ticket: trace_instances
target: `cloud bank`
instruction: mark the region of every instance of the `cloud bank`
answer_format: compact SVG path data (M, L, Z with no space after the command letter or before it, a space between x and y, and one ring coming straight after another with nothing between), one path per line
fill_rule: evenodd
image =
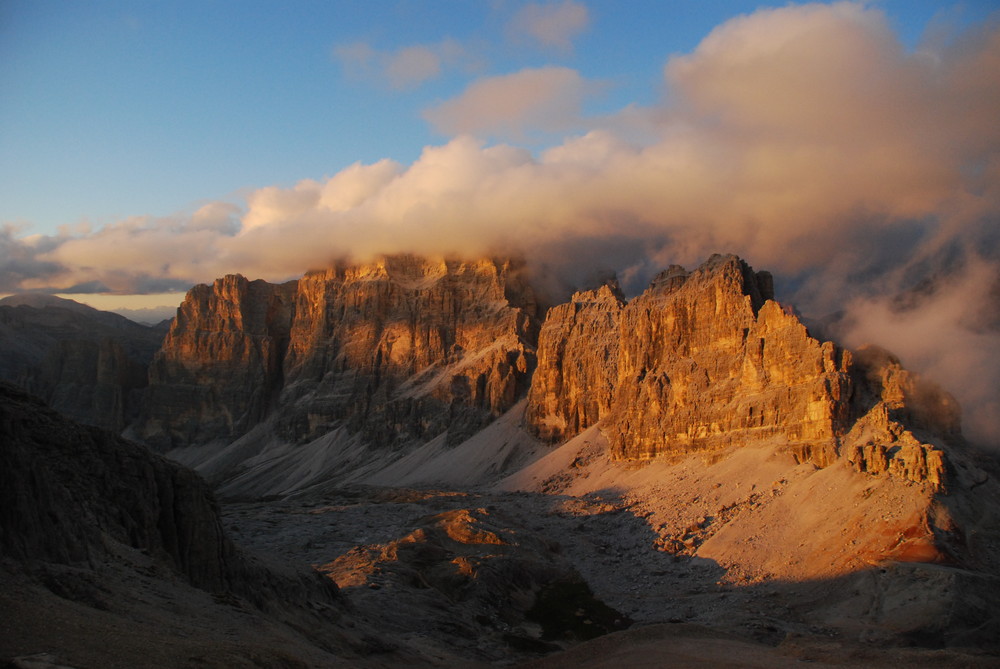
M757 11L719 26L692 53L669 58L663 67L664 103L597 119L582 118L579 103L592 83L568 68L533 69L474 82L462 95L426 111L426 119L453 139L429 148L410 166L388 161L349 167L328 179L254 191L242 211L218 202L188 216L128 219L86 235L25 239L4 231L0 291L97 283L121 291L190 284L234 271L279 281L340 257L399 252L468 255L518 253L538 271L573 284L606 269L617 270L628 288L637 292L653 272L672 262L692 266L714 252L734 252L778 275L782 296L814 315L847 310L845 337L854 345L866 338L897 352L907 365L939 377L969 410L996 412L1000 371L987 354L1000 344L1000 325L972 327L968 314L1000 307L976 289L1000 277L1000 31L994 23L937 45L908 50L900 43L882 12L863 3L845 2ZM585 129L540 153L486 141L493 136L581 127ZM933 297L901 311L898 297L922 283L934 287ZM1000 427L966 419L977 440L997 439ZM551 30L555 46L581 29Z

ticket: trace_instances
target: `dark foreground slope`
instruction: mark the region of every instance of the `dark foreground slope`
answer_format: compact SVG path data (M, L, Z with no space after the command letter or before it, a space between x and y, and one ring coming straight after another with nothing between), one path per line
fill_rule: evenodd
M73 423L11 385L0 384L0 661L42 657L60 667L309 667L484 666L493 660L514 660L561 648L526 634L521 626L540 617L566 645L625 626L621 616L594 598L579 574L559 552L559 544L518 527L515 532L483 508L453 508L408 522L416 525L407 535L382 548L358 547L314 571L299 553L295 568L259 557L230 542L209 488L196 473L106 431ZM325 503L317 512L300 503L286 517L303 516L323 521L310 545L323 548L336 531L358 536L358 526L327 522ZM568 622L545 621L538 604L548 592L573 592ZM340 591L335 583L362 585L370 575L378 579L379 596ZM588 627L581 629L576 610L587 611Z
M15 388L0 383L0 581L0 660L43 653L74 667L131 667L352 666L373 649L389 650L385 643L348 629L343 600L332 583L312 571L267 564L233 545L223 530L213 496L198 475L100 429L76 425Z

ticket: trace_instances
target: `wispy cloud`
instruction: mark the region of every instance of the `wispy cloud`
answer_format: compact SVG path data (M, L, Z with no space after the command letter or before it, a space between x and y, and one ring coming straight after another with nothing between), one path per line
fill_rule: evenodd
M585 5L569 0L557 3L530 3L521 8L513 17L508 25L508 32L515 41L527 40L545 48L553 48L566 52L572 51L573 40L585 32L590 22L589 11Z
M1000 275L995 258L986 260L974 253L962 257L958 265L946 274L925 280L916 291L886 295L878 294L855 298L846 304L846 318L839 331L848 345L857 346L872 342L885 343L911 367L917 369L960 396L963 413L964 432L969 436L982 442L995 441L1000 435L1000 359L996 355L1000 322Z
M377 83L398 90L414 88L441 75L447 68L466 67L472 58L457 40L445 39L434 44L413 45L394 50L377 50L365 41L334 46L333 56L341 65L347 75L356 79Z

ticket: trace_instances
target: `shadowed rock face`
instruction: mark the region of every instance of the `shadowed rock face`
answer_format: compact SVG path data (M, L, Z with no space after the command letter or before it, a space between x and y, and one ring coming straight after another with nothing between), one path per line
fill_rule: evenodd
M224 534L216 503L206 483L195 473L99 428L77 425L44 406L40 401L8 385L0 383L0 554L31 569L38 565L51 564L88 568L118 560L115 544L143 551L197 588L215 592L235 592L259 604L282 597L314 591L327 599L336 594L306 574L282 577L268 571L235 547Z
M534 432L545 439L562 440L600 421L615 459L646 459L771 442L822 468L844 456L861 471L889 474L941 486L945 472L944 454L934 445L917 439L909 428L918 427L943 437L959 435L957 404L939 389L905 372L891 356L868 351L857 364L849 351L811 337L796 315L773 300L770 274L757 273L735 256L714 256L692 273L675 266L658 275L644 293L626 304L608 288L575 295L571 303L553 309L541 330L536 371L526 416Z
M3 554L18 560L87 565L101 560L103 537L156 553L194 584L215 589L225 584L227 563L233 558L233 547L224 539L210 492L197 475L99 429L73 425L31 397L6 386L0 386L3 402L0 406L0 439L3 443L1 520Z
M147 367L163 338L163 330L140 325L116 314L99 311L72 301L44 295L18 295L0 300L0 380L11 382L42 398L63 414L84 423L118 431L137 418L147 382Z
M399 256L360 266L349 265L307 274L302 280L277 286L233 275L190 291L151 370L149 402L135 432L143 441L163 449L238 438L269 413L279 415L278 431L290 441L307 440L344 424L374 444L388 445L437 436L446 430L453 441L468 436L511 407L525 393L534 363L535 303L531 292L510 263L486 260L475 262L435 261Z

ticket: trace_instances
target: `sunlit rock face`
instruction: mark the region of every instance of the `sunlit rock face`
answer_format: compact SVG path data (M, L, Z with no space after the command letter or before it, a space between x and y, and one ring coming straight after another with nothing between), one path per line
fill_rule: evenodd
M738 257L714 256L692 273L675 266L659 274L644 293L626 304L608 289L575 295L571 303L552 310L542 329L538 350L539 366L529 399L528 422L537 435L560 441L600 421L614 458L644 460L768 443L793 453L797 459L825 468L845 456L857 469L941 485L946 467L940 449L917 438L907 426L919 426L932 435L946 436L958 433L957 405L944 393L906 373L891 357L865 354L863 364L855 362L850 352L812 337L794 313L774 301L770 274L755 272Z
M451 440L468 436L511 407L526 392L534 361L535 302L530 288L519 279L518 268L507 262L488 260L465 262L396 256L369 265L340 267L309 274L298 283L290 341L284 367L285 387L281 401L287 412L281 418L280 429L290 438L317 436L342 420L377 444L429 438L448 430Z
M451 440L470 435L513 405L526 391L534 364L535 304L532 292L511 263L491 260L465 262L396 256L365 265L345 265L307 274L303 279L278 286L233 275L190 291L151 372L151 401L138 433L146 442L165 448L237 438L269 413L278 415L277 428L285 439L306 440L345 423L377 445L430 438L448 430Z
M715 256L690 275L675 267L655 278L650 287L623 310L615 396L606 429L616 456L623 458L646 458L678 452L719 449L736 444L779 438L802 448L819 464L826 464L835 450L835 439L847 419L847 398L850 384L846 369L849 360L830 343L822 344L809 336L798 320L772 300L769 275L756 275L747 264L735 257Z
M947 463L936 443L959 434L958 406L946 393L906 372L891 355L871 348L854 354L811 335L793 311L774 301L771 277L734 256L715 255L693 272L674 265L655 277L646 292L627 302L614 281L550 309L539 330L533 293L517 263L494 260L462 261L393 256L367 264L340 264L279 286L233 275L191 290L152 366L146 414L133 431L147 443L165 449L235 440L266 419L283 443L306 442L343 427L376 449L422 443L443 434L451 444L473 435L527 394L526 424L538 437L558 443L599 422L616 460L650 460L766 444L822 468L843 460L859 471L944 486Z
M575 293L569 302L549 309L539 335L538 366L532 380L526 419L536 433L544 439L555 442L571 437L595 423L608 413L614 393L620 343L619 327L625 301L616 282L593 290Z
M935 384L902 368L898 359L878 347L864 347L855 353L852 371L854 375L856 418L843 442L842 453L856 470L873 473L887 473L914 481L927 481L939 488L944 488L948 469L944 452L928 441L961 440L961 411L954 398Z
M156 447L167 448L236 437L248 430L265 416L280 389L284 352L289 338L295 282L275 285L260 280L250 281L239 275L230 275L215 281L213 285L198 285L191 289L182 304L160 351L150 366L150 386L143 416L136 430L138 438Z

